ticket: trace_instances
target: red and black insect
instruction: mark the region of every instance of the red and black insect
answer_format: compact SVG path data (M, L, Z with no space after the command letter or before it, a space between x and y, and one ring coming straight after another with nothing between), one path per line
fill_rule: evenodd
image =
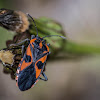
M38 33L36 25L34 20L28 13L29 17L31 17L34 23L36 28L37 34L36 36L32 35L31 38L31 40L27 39L26 39L21 42L17 44L13 44L17 46L20 45L26 41L28 42L28 46L25 52L24 49L24 45L22 45L22 58L20 62L16 73L16 77L17 85L21 91L24 91L29 89L34 86L39 79L46 81L48 80L48 79L44 72L43 71L44 67L46 63L47 56L50 54L49 49L49 43L48 45L44 39L46 37L54 36L58 36L58 35L51 35L43 37L42 38L38 36ZM44 78L41 78L41 76L42 74ZM60 37L64 38L63 36L59 36Z

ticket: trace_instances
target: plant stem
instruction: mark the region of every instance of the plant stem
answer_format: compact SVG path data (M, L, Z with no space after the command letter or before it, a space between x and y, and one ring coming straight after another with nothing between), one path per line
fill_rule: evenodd
M65 41L64 45L65 45L62 50L62 52L66 53L79 54L83 55L84 54L100 54L100 47L96 46L86 45L78 44L74 42L72 42L68 40L69 41Z

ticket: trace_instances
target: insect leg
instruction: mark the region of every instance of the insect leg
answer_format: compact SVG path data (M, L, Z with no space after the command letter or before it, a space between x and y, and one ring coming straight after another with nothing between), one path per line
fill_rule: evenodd
M10 46L18 46L22 44L27 41L29 44L30 40L30 38L29 40L28 38L16 44L10 44Z
M22 46L22 58L24 56L25 50L25 46L23 44Z
M40 77L38 78L45 81L49 80L48 79L44 72L42 72L42 74L44 78L44 79Z
M42 74L45 79L46 82L48 79L44 72L42 72Z

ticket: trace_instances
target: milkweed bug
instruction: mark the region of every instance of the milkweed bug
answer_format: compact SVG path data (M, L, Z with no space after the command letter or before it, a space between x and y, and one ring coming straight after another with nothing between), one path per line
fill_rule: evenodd
M48 79L44 72L43 71L44 67L46 63L47 56L50 54L49 49L49 43L48 45L44 39L45 37L58 36L62 38L66 38L65 37L57 35L51 35L43 37L42 38L38 36L38 31L34 20L28 13L28 15L33 21L34 22L37 34L36 36L32 35L31 36L31 41L30 39L26 39L17 44L12 44L13 46L17 46L21 45L22 49L22 58L18 66L16 74L16 83L20 90L23 91L27 90L34 86L39 79L46 81L48 80ZM28 42L28 46L26 50L27 51L24 51L24 47L26 46L22 45L22 44L27 41ZM44 78L41 78L41 76L42 74Z

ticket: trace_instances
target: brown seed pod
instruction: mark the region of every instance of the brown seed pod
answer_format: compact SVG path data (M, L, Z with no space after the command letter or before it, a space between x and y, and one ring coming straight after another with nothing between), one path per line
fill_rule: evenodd
M0 53L0 59L3 65L3 72L7 74L11 74L11 78L14 79L15 78L15 74L18 67L18 65L21 59L21 55L19 54L21 54L21 50L20 49L16 49L14 48L10 49L10 50L6 48L5 50L1 50Z
M18 33L22 33L26 31L29 27L29 22L27 17L25 13L24 15L24 13L20 11L16 11L10 10L3 8L4 9L0 9L0 26L1 26L12 31L14 31Z
M12 65L14 61L14 60L13 57L14 59L14 54L9 50L4 51L6 50L1 50L0 53L0 60L1 60L3 64L8 64Z

